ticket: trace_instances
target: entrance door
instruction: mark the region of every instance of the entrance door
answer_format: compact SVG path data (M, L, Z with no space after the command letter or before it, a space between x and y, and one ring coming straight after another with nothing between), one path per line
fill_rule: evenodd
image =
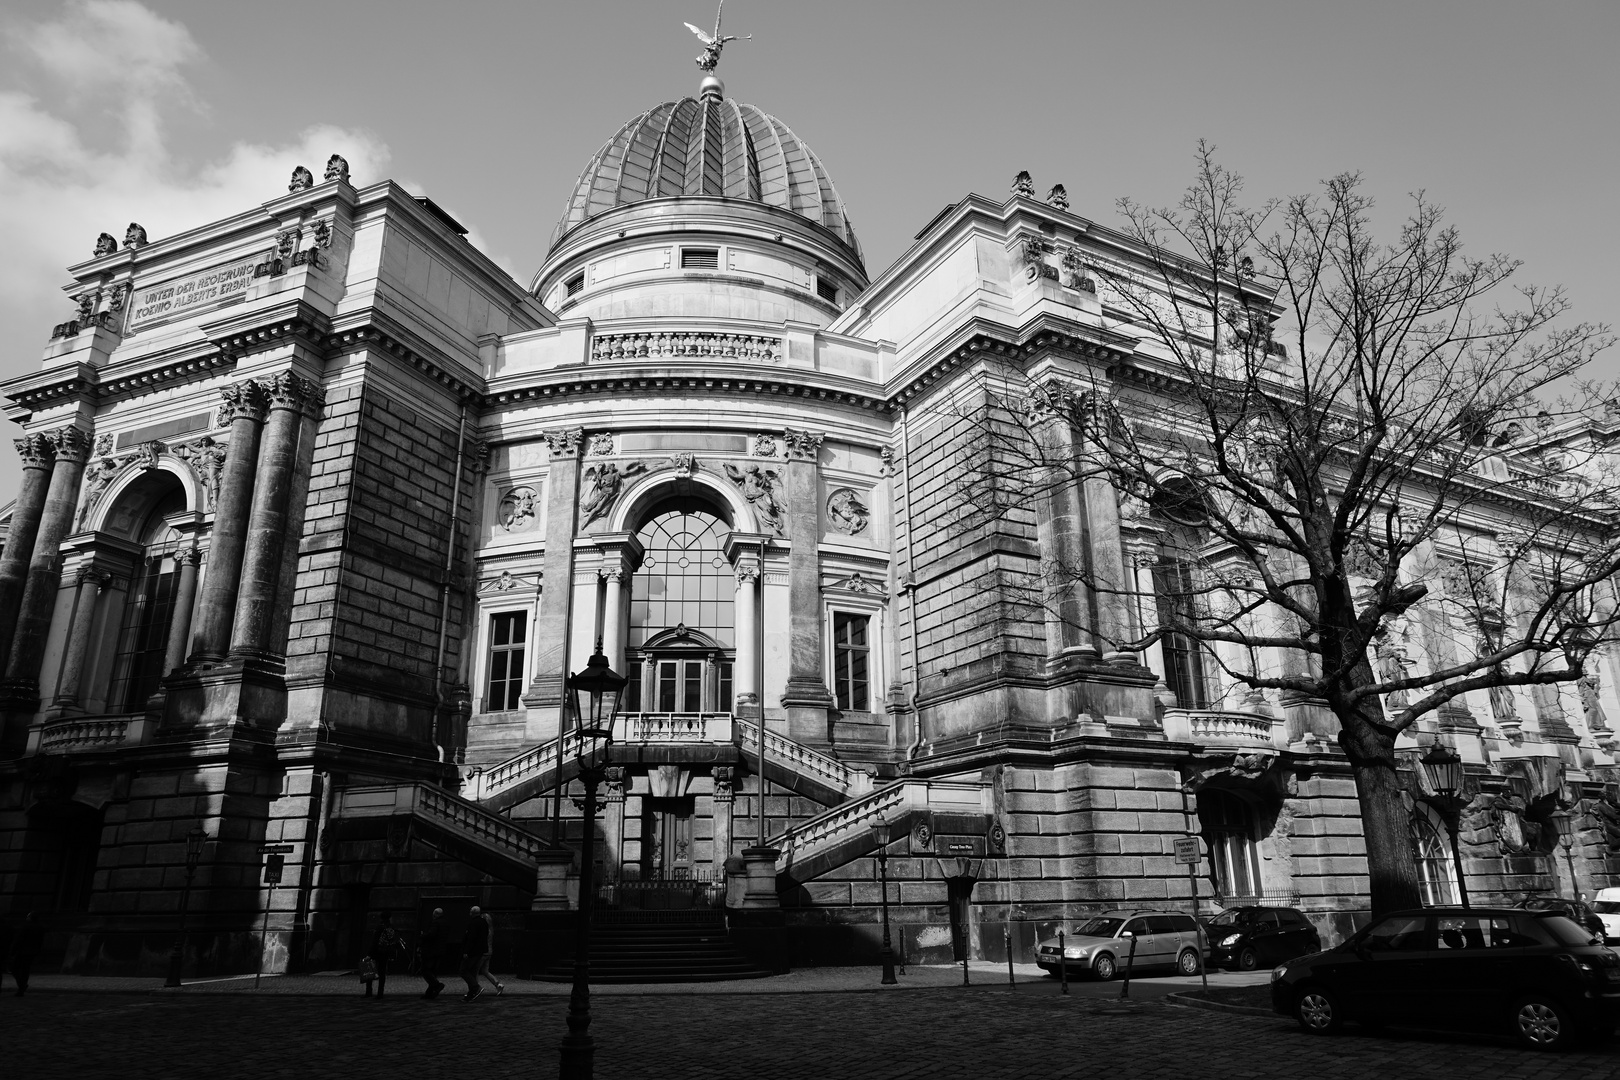
M690 880L693 864L693 827L694 807L692 798L647 798L646 834L652 839L651 849L644 858L644 872L647 877L668 880Z
M975 879L963 877L946 878L954 961L959 962L967 958L970 938L971 894Z

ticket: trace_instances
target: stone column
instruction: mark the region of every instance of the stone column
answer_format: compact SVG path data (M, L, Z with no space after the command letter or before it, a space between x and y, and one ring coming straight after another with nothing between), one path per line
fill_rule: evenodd
M198 580L198 570L201 559L200 550L195 546L178 551L174 556L178 575L176 595L165 652L164 673L169 674L184 664Z
M69 426L45 434L56 458L33 546L5 676L14 697L29 698L37 697L39 676L60 581L60 546L73 524L85 462L90 449L90 439L80 428Z
M283 551L287 538L289 496L296 467L300 435L308 403L319 393L317 386L287 370L263 381L270 415L264 425L253 488L230 640L231 659L265 658L279 652L271 640L277 590L281 576Z
M573 575L573 540L577 515L579 460L583 439L583 428L544 432L549 451L549 467L545 485L546 503L545 582L531 640L533 678L522 700L527 708L559 708L563 698ZM555 717L552 723L526 732L530 740L552 738Z
M82 567L76 573L76 593L71 612L67 639L60 679L52 705L57 708L70 708L78 706L85 661L100 594L111 579L110 574L93 567Z
M1067 391L1059 390L1042 391L1032 403L1035 413L1031 423L1032 433L1041 443L1041 454L1051 463L1037 480L1044 492L1037 505L1037 535L1042 551L1042 572L1046 577L1043 588L1048 599L1048 654L1051 661L1067 657L1093 658L1100 654L1092 635L1092 589L1084 577L1087 568L1085 542L1086 506L1080 484L1070 473L1076 461L1076 433L1066 413Z
M817 457L824 436L789 430L783 434L787 453L785 518L791 546L789 553L789 671L781 703L788 710L789 736L800 742L825 745L830 741L828 715L835 703L824 682L823 627L819 573L819 489Z
M711 859L712 881L724 885L726 872L725 865L731 854L734 769L730 766L715 766L713 770L712 819L713 850Z
M40 525L55 460L52 444L43 433L35 433L14 441L23 469L21 486L11 515L9 532L4 550L0 555L0 659L9 657L29 564Z
M758 584L760 577L760 569L757 563L736 565L735 574L736 578L735 607L735 645L732 677L734 708L735 715L756 715L759 704L759 689L757 683L759 649L758 630Z
M644 552L640 542L630 533L603 534L595 539L602 556L602 565L599 572L604 584L602 633L604 654L615 672L625 674L625 660L627 601L625 595L625 585L641 562Z
M230 442L220 481L209 551L208 570L203 587L189 663L212 662L223 659L228 649L238 593L262 426L266 409L266 396L260 384L250 380L226 388L221 392L231 423Z
M1097 613L1095 635L1105 661L1114 664L1136 666L1136 655L1121 646L1131 635L1129 580L1126 574L1117 491L1106 475L1095 471L1084 478L1082 486L1087 517L1087 536Z

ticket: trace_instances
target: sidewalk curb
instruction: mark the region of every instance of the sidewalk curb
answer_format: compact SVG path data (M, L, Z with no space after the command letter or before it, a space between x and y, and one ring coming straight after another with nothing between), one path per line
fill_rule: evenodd
M1173 1005L1213 1011L1256 1016L1275 1016L1272 1010L1261 1007L1238 1005L1210 1000L1194 996L1199 991L1174 992L1164 996L1164 1000Z

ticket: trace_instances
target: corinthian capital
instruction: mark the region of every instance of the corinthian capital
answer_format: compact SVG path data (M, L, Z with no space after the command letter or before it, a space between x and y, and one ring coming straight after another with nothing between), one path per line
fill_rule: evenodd
M318 410L324 401L324 392L316 384L289 371L283 371L262 380L261 384L269 409L281 409L297 411Z
M824 435L788 429L784 432L783 439L789 459L815 460L824 439Z
M583 428L573 428L560 430L543 432L542 436L546 441L551 458L578 458L584 435Z
M82 464L87 460L91 447L91 438L81 429L74 426L69 426L44 433L44 438L48 441L56 460Z
M51 468L54 458L54 448L44 433L34 433L13 441L24 469L38 469L47 470Z
M243 417L260 422L264 420L267 408L266 396L263 387L255 380L247 380L221 389L221 395L224 405L222 412L226 424Z

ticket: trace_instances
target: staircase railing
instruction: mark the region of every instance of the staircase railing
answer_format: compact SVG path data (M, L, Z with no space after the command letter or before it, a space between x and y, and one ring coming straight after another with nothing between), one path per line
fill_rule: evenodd
M785 764L799 772L812 775L850 797L862 795L873 790L872 776L862 771L853 769L834 758L785 737L767 728L765 732L766 760ZM755 724L741 723L736 726L739 744L757 755L759 740L759 729Z
M973 782L908 779L898 781L872 791L808 819L771 838L767 845L780 851L777 862L777 872L785 871L796 861L802 860L866 832L874 819L892 822L912 810L930 810L964 813L984 812L984 785Z
M407 783L347 788L336 793L333 809L333 818L388 817L406 815L420 817L466 840L523 862L536 863L541 852L550 850L551 845L523 829L467 800L427 784Z

